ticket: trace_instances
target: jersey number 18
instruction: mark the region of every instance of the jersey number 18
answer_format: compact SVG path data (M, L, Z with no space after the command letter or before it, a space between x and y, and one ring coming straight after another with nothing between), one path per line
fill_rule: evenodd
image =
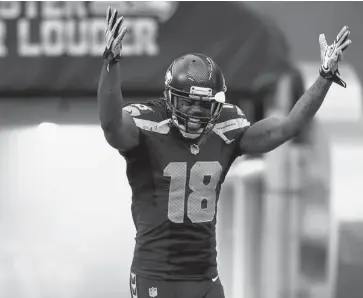
M216 207L216 188L222 172L222 167L219 162L196 162L190 170L189 187L192 192L191 192L186 201L187 203L187 217L194 223L208 222L214 219ZM168 212L168 218L175 223L183 223L184 219L184 215L187 175L187 162L170 162L164 170L164 176L172 177L171 178L169 193ZM204 180L208 180L206 184ZM204 179L208 177L211 179Z

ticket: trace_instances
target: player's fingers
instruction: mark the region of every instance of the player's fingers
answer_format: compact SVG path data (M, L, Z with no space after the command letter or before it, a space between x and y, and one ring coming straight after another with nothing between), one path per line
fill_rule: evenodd
M349 29L348 26L344 26L339 33L336 38L337 43L348 29Z
M127 27L123 27L122 26L121 31L119 35L119 38L122 40L127 32Z
M326 39L325 34L320 34L319 36L319 40L320 48L321 50L325 50L327 46L327 42Z
M118 21L117 19L116 28L115 35L114 35L116 38L119 33L122 25L122 23L124 19L124 17L122 16L120 17L119 17Z
M343 55L343 51L341 50L339 50L339 56L338 61L342 61L344 57Z
M123 38L127 31L127 28L126 27L122 27L120 32L118 36L115 39L115 44L117 44L121 43Z
M336 41L337 46L339 46L343 43L349 38L350 32L348 29L346 32L345 30L345 32L337 42Z
M119 30L121 26L123 19L122 15L117 21L113 27L111 32L113 37L116 38L119 32Z
M325 34L320 34L319 37L319 42L321 55L321 59L323 59L325 51L326 51L327 46L327 42L325 36Z
M339 61L340 59L340 55L341 51L338 49L334 51L331 57L334 61Z
M113 28L116 22L117 18L117 11L118 10L114 9L112 16L110 20L110 28Z
M353 42L349 39L347 40L343 43L343 44L339 46L339 50L343 51Z
M111 6L109 6L107 12L106 17L106 21L107 27L110 23L110 21L112 14L112 10Z

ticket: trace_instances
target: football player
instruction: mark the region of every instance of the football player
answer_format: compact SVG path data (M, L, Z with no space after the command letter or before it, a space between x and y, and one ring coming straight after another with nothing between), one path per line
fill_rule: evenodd
M338 62L342 57L342 52L351 43L348 26L343 28L332 45L328 46L324 35L320 35L321 63L320 74L314 83L301 97L287 116L281 119L268 118L251 125L242 111L236 106L225 103L226 84L221 68L210 58L201 54L188 54L174 60L165 73L165 91L162 98L141 104L130 104L123 107L119 62L122 56L122 41L127 29L122 25L123 17L117 17L117 11L109 8L106 20L106 46L98 89L99 117L107 142L123 156L127 163L127 175L132 191L132 213L137 232L135 248L130 277L131 296L141 298L153 297L164 298L224 298L224 291L218 276L216 258L216 237L215 233L217 204L221 186L232 163L239 155L269 152L294 137L314 116L333 82L346 86L339 76Z

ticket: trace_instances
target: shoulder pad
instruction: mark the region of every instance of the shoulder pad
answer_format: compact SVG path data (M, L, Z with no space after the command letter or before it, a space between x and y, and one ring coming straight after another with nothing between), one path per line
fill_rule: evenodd
M127 112L135 119L141 119L151 121L159 122L165 120L163 114L158 106L146 103L131 103L133 104L124 105L123 110Z
M224 122L233 119L244 119L249 123L247 119L247 118L243 112L238 106L231 104L224 104L219 118L218 120L219 124L220 122Z
M167 134L170 130L169 119L164 119L162 114L157 106L153 105L136 103L138 104L130 104L123 106L123 110L129 113L134 119L136 126L143 130L163 134Z
M219 118L213 129L213 131L219 135L226 143L230 143L243 134L250 125L250 123L247 119L245 115L240 108L235 105L231 104L224 104Z

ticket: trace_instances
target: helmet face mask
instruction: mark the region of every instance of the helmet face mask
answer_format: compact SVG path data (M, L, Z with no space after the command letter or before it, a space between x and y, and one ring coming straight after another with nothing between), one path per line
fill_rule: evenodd
M224 92L226 91L225 81L221 70L217 64L208 57L200 54L190 54L181 57L175 60L168 69L165 78L165 96L167 107L172 115L172 122L180 131L184 137L191 138L197 138L212 129L218 118L222 109L225 98ZM203 116L199 115L191 115L180 108L185 100L189 105L196 104L201 105L206 113ZM196 130L191 127L197 126L201 127Z
M173 124L181 131L184 136L191 138L197 137L207 131L207 130L212 128L220 113L223 104L210 99L205 98L201 99L192 99L189 97L179 96L169 90L169 95L167 95L167 105L169 109L172 113ZM180 107L181 103L180 102L186 99L191 100L196 104L197 102L205 108L202 109L209 112L208 114L200 115L192 115L182 111L184 110ZM192 128L193 124L199 125L201 128L196 131Z

